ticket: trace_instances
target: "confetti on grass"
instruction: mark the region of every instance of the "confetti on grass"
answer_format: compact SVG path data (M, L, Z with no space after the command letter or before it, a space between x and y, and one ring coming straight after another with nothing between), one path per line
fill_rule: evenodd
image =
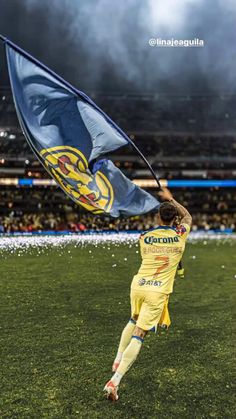
M73 247L92 245L96 247L102 244L104 249L110 250L109 244L119 247L120 244L126 244L130 247L138 247L138 240L140 236L140 233L124 233L108 233L75 234L57 235L53 236L41 235L29 236L31 235L7 236L4 235L0 236L0 252L8 251L13 254L17 253L18 256L22 256L27 250L34 248L38 248L38 255L40 255L40 248L42 253L43 252L48 249L53 247L62 249L69 244L75 245ZM236 239L236 234L228 235L219 234L191 233L189 239L190 242L194 243L207 238L209 240L215 239L216 245L229 243ZM137 249L136 253L138 253Z

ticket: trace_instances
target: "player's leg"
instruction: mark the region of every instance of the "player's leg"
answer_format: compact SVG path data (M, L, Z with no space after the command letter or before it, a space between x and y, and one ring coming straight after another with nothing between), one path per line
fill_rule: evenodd
M132 337L129 344L126 348L123 354L120 364L115 373L105 386L104 390L106 393L107 397L114 401L119 399L117 394L118 386L122 378L130 368L136 359L140 351L144 338L148 331L156 330L158 324L160 320L163 310L168 298L168 296L164 294L153 292L142 293L142 304L137 323Z
M113 363L112 370L114 372L116 371L121 361L123 353L130 342L131 339L133 334L138 317L142 304L143 300L143 296L139 293L133 290L132 289L130 294L131 310L131 318L130 320L125 327L122 332L118 349L116 356L116 357Z
M123 354L120 364L111 379L104 388L104 390L106 393L107 397L114 401L118 400L118 395L117 393L119 384L122 378L130 368L135 361L140 351L144 338L147 333L148 332L142 329L137 326L135 326L133 335L130 341Z
M137 326L135 328L131 339L123 354L121 362L116 372L113 376L111 380L116 386L118 386L121 379L124 375L130 368L132 366L138 355L145 337L147 333L147 331Z
M112 367L112 371L115 372L117 369L120 363L124 352L126 348L130 342L132 336L136 325L137 316L134 317L136 318L131 318L124 328L122 333L121 336L117 353Z

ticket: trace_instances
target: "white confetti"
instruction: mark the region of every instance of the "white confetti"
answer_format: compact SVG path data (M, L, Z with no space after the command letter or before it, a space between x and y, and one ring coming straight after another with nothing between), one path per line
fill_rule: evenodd
M102 249L111 249L106 247L109 245L114 245L118 247L122 244L126 244L129 246L139 246L138 241L141 233L94 233L86 234L82 233L50 236L46 235L33 235L29 234L15 235L0 235L0 253L1 257L6 257L5 251L22 256L27 252L29 252L35 248L37 251L37 257L41 257L41 254L46 254L53 248L60 251L64 250L65 246L72 245L74 249L85 248L89 245L96 247L102 245ZM192 244L196 244L200 240L214 240L216 245L219 246L223 241L229 243L236 239L236 234L226 235L222 234L202 233L191 233L189 240ZM63 256L63 253L58 253L58 256ZM92 253L91 249L88 253ZM196 259L196 256L191 258ZM137 249L135 253L139 252Z

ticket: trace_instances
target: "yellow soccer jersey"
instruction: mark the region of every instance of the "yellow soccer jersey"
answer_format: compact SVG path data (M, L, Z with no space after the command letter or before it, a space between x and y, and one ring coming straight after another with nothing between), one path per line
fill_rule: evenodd
M138 272L134 277L131 285L132 289L136 289L156 292L168 294L172 292L175 275L178 264L182 257L185 247L186 240L190 231L190 227L186 224L183 224L177 227L160 226L143 233L140 237L140 246L142 261L141 267Z

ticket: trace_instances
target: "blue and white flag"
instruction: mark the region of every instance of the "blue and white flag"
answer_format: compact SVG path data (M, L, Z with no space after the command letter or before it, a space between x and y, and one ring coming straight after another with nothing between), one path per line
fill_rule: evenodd
M128 140L110 119L85 95L81 92L77 92L61 79L32 59L6 42L6 52L11 85L17 113L20 124L27 140L40 161L62 189L73 201L95 214L107 213L114 217L121 215L131 216L146 213L158 208L159 202L151 195L134 184L109 160L94 161L106 153L110 153L120 147L128 144Z

